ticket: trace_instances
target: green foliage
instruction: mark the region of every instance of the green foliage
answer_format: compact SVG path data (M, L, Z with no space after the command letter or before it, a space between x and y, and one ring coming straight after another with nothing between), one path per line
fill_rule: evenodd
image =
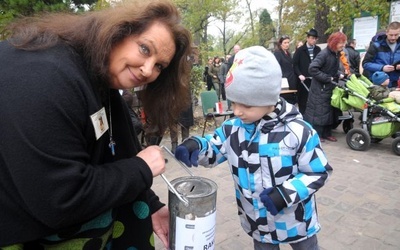
M204 86L203 77L204 68L198 65L196 65L192 67L191 72L190 83L192 94L193 96L198 97L200 93L200 92L204 90Z
M218 55L223 56L229 53L234 44L239 41L234 37L235 33L227 29L228 25L232 26L232 24L239 23L238 19L244 15L237 9L234 8L238 6L239 0L174 0L182 13L185 26L191 31L194 42L200 49L200 60L204 63L208 57ZM208 34L209 28L217 23L222 39L216 38ZM241 31L236 31L236 33L244 33ZM218 24L222 22L222 26Z
M31 16L39 12L46 11L63 11L69 8L67 4L61 0L57 1L53 0L51 1L29 0L0 0L0 31L4 36L4 27L15 18L23 16Z
M345 29L347 37L351 37L352 33L352 22L354 18L361 17L362 12L367 12L373 15L380 16L381 24L381 28L385 28L388 24L390 3L385 0L370 0L358 1L336 0L326 0L326 4L330 5L331 10L328 16L328 20L331 25L327 31L328 33L332 33L343 28L347 28Z
M97 2L91 6L91 10L99 10L105 8L110 7L110 3L108 1L102 0L97 0Z
M305 32L311 28L315 27L314 20L317 6L315 4L315 0L305 0L301 1L295 0L287 0L284 4L282 14L282 20L285 20L281 24L280 35L286 34L291 37L293 42L300 40L305 40Z
M270 15L268 11L266 9L262 10L259 20L260 18L259 25L259 44L268 48L269 42L275 35L276 31Z
M2 33L4 26L15 18L23 16L31 16L43 12L76 11L83 8L84 5L90 5L94 4L98 0L0 0L0 32ZM74 9L73 6L78 9Z
M304 33L314 26L320 33L320 42L325 42L325 38L335 31L342 30L348 37L352 37L352 23L354 18L360 17L363 12L367 12L371 14L380 16L380 23L381 29L386 27L389 19L390 3L386 0L354 0L352 1L346 0L279 0L283 6L281 20L281 34L287 34L292 37L292 41L300 40L304 40ZM327 11L325 14L325 6Z

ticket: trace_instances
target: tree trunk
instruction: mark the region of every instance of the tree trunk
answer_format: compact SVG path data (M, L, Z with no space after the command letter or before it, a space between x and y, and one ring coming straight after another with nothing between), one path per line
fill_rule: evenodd
M317 7L317 9L315 17L315 28L318 32L319 36L319 43L326 43L328 38L330 34L325 34L325 31L329 28L329 24L327 18L327 17L329 13L329 7L326 5L324 0L315 0L315 4Z

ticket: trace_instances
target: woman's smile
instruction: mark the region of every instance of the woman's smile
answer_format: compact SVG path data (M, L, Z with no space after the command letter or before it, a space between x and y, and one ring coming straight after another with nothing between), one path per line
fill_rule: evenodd
M153 22L147 30L139 35L133 35L129 36L120 42L112 51L110 58L109 70L111 83L110 82L110 87L116 89L129 89L131 88L145 85L155 81L163 69L167 68L175 53L175 43L170 30L163 23L157 22Z

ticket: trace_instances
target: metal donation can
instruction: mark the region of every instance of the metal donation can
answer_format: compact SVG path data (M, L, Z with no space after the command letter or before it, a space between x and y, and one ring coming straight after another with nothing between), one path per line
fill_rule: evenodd
M216 195L217 187L216 183L206 178L193 176L187 176L178 178L171 181L176 191L182 195L187 199L188 204L183 203L170 189L168 194L170 217L170 249L175 250L210 250L214 249L215 237L216 213Z
M169 246L171 250L213 250L215 241L216 213L217 184L212 180L202 177L194 176L184 164L177 160L177 162L191 175L177 178L169 182L162 173L161 176L168 185L169 189L168 196L168 205L170 216L169 239ZM170 155L175 156L166 147L162 146Z

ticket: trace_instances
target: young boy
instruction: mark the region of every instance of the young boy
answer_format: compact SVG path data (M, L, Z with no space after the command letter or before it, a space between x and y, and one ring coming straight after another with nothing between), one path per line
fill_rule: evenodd
M370 93L370 97L378 101L384 99L388 97L391 91L400 90L396 87L388 88L390 81L388 74L382 71L377 71L376 73L375 71L371 77L371 79L374 85L370 86L369 89Z
M232 108L236 117L226 121L212 134L204 137L192 137L182 143L176 150L175 157L189 166L198 164L208 167L213 167L227 160L234 180L238 211L243 229L253 238L254 249L279 249L279 243L289 243L293 248L308 250L319 249L316 234L320 229L316 207L315 193L327 182L332 170L321 147L319 138L315 130L303 120L297 109L280 97L282 72L273 54L260 46L254 46L238 52L227 76L225 85L227 98L232 101Z

